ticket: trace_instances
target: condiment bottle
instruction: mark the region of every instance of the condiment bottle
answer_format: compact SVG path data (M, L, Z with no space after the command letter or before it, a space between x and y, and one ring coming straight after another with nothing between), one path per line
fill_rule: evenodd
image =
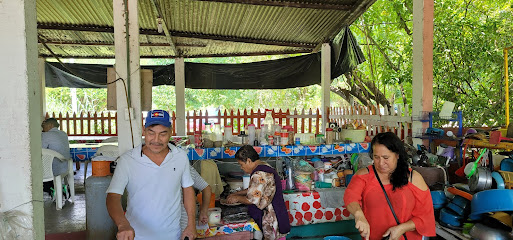
M334 133L332 128L327 128L326 131L326 144L330 145L333 144L334 140Z
M289 133L284 130L280 133L281 140L279 141L281 141L280 145L283 146L284 146L288 145L289 141L288 135Z
M239 135L239 138L240 136L242 141L242 145L247 145L248 143L248 135L245 134L245 131L241 131Z

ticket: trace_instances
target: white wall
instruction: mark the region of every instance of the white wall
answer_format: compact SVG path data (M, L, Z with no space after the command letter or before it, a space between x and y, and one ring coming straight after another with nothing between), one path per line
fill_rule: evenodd
M41 115L41 86L38 77L37 41L36 32L36 0L0 0L0 41L0 81L2 85L0 91L0 212L19 210L30 216L31 222L29 227L34 230L22 232L19 239L44 239L44 224L42 181L41 141L41 129L40 125Z

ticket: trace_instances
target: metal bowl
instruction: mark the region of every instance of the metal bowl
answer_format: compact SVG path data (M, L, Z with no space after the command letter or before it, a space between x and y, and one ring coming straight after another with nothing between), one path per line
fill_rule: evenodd
M443 206L447 203L447 199L444 191L431 191L431 195L434 207L435 206Z
M502 160L500 164L500 170L505 171L513 172L513 159L509 158L506 158Z
M480 219L482 214L490 212L509 211L513 211L513 191L508 189L493 189L479 192L474 195L471 204L471 213L470 218L474 220L476 219Z
M476 192L484 190L490 189L492 185L492 176L490 170L480 167L478 169L477 167L477 172L471 176L469 180L469 184L468 184L471 191Z
M493 228L488 227L480 223L476 223L472 228L470 231L470 235L473 239L486 240L504 240L513 239L513 235L509 232Z
M492 176L493 180L496 184L496 188L499 189L505 189L505 183L503 177L497 172L492 172Z
M444 224L453 227L457 227L461 226L461 220L463 219L462 216L459 215L453 211L447 208L444 208L440 210L440 221Z

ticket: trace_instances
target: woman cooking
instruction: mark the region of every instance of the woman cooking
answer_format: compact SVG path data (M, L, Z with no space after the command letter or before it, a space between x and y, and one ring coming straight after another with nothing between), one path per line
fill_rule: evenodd
M344 201L348 210L355 218L355 226L365 240L388 238L392 240L406 238L410 240L422 239L422 236L436 236L434 213L430 192L427 185L419 173L408 168L407 157L403 143L392 131L376 135L371 142L370 154L373 159L373 164L356 172L345 192Z
M243 203L249 205L248 208L249 215L253 218L262 231L265 240L285 240L286 235L290 230L290 225L288 217L288 213L284 203L280 178L275 170L267 164L259 160L259 156L252 146L245 145L236 152L235 157L241 168L246 173L251 174L251 178L249 188L245 190L230 194L227 198L227 203Z

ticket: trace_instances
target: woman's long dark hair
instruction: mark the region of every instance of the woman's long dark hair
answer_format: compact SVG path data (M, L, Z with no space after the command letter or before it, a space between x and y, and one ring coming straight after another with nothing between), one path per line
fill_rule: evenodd
M369 154L372 159L374 159L373 154L373 148L376 144L380 144L385 146L389 150L399 155L396 169L392 173L390 177L390 181L393 186L393 190L400 188L408 184L409 175L410 175L409 167L407 161L408 157L404 147L403 143L394 133L390 132L386 132L377 134L372 140Z

